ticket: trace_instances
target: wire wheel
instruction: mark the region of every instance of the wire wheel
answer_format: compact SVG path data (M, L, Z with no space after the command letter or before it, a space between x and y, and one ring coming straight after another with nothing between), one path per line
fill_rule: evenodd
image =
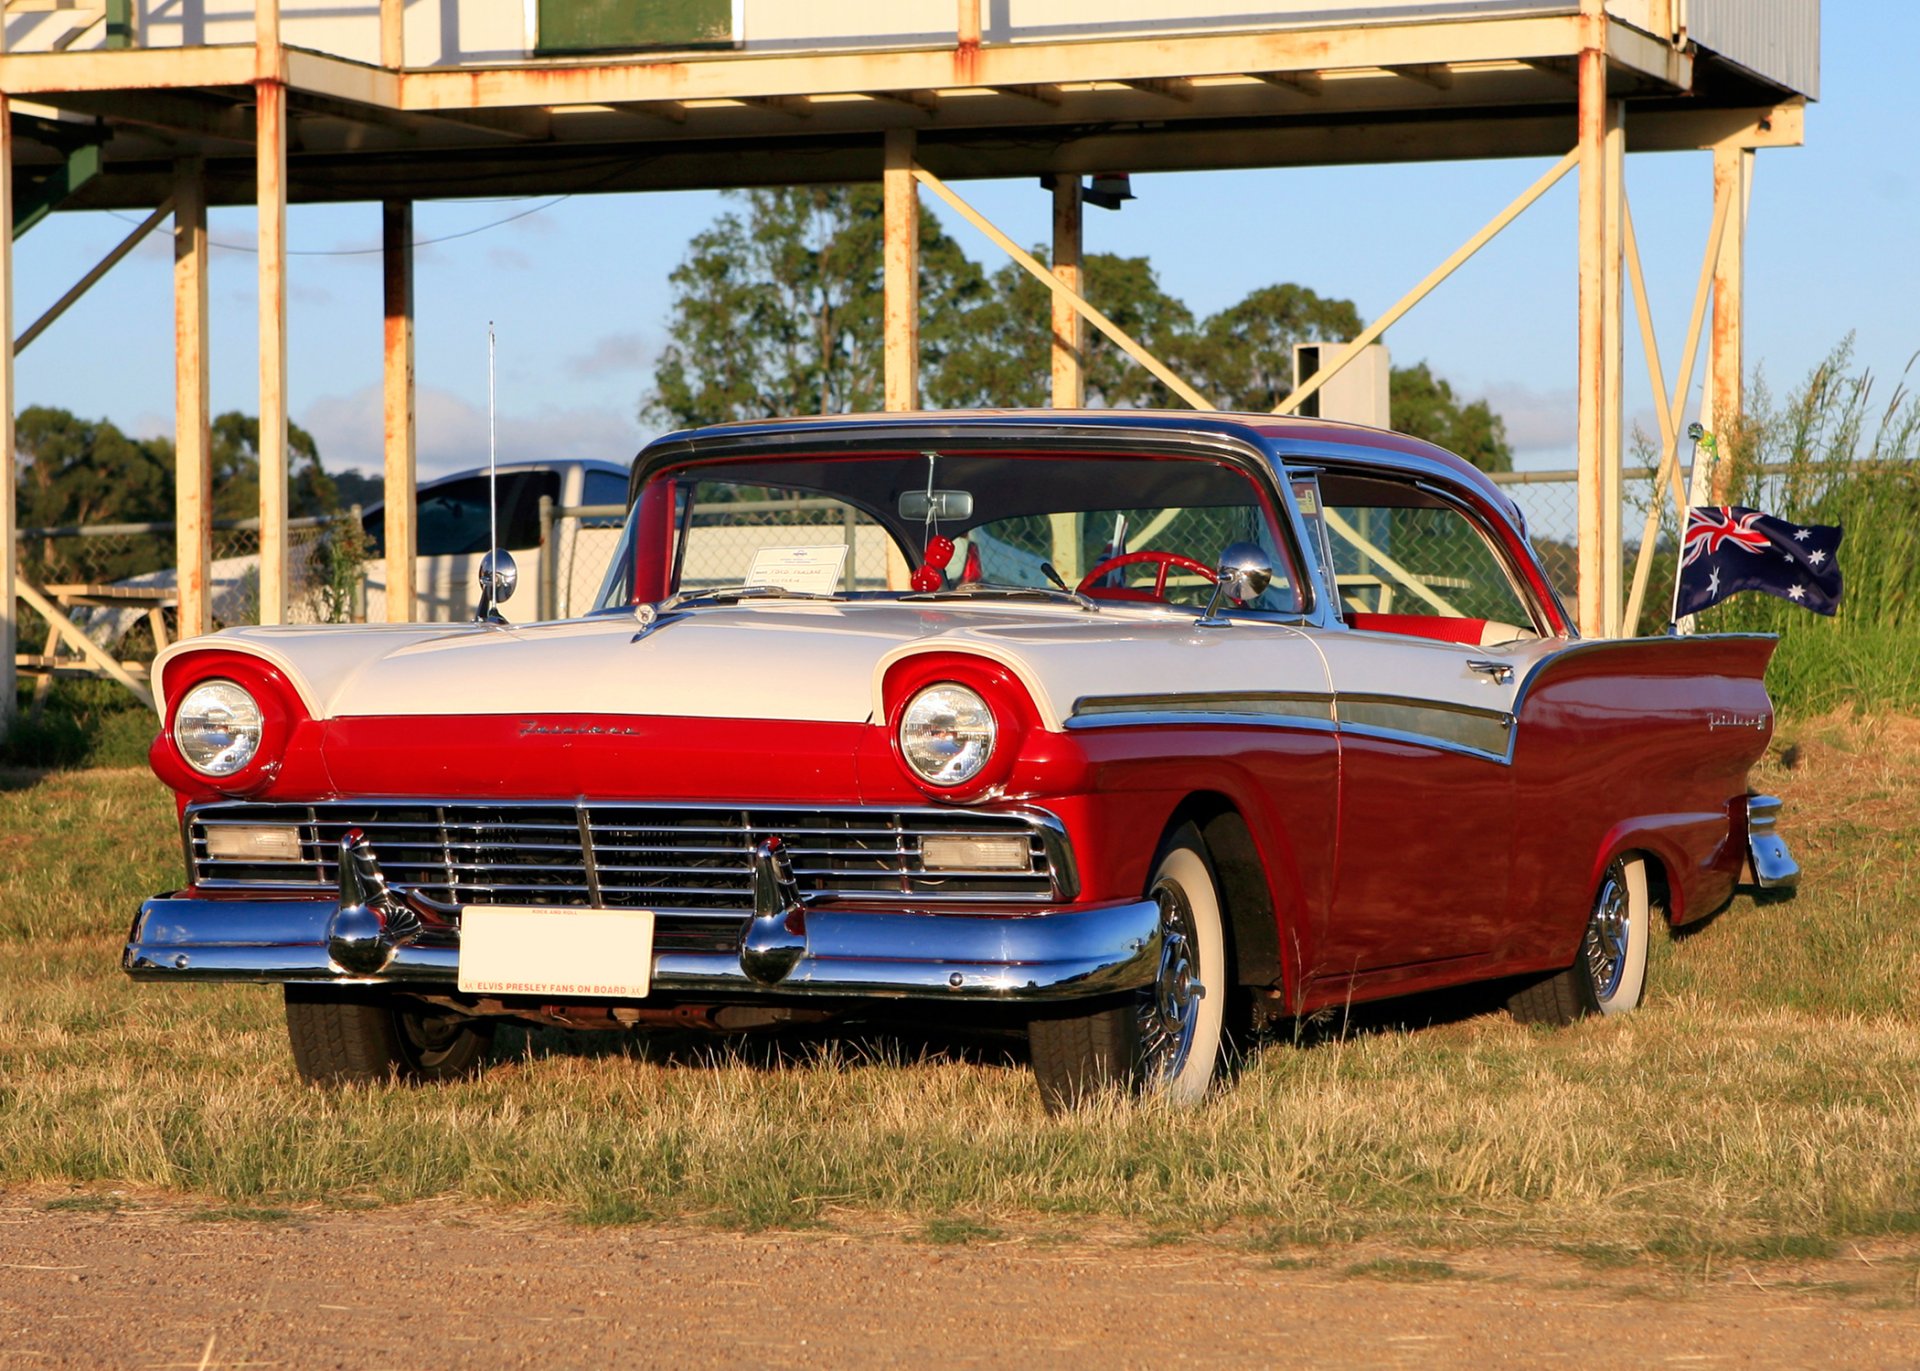
M1141 1085L1144 1093L1160 1093L1178 1078L1191 1056L1207 986L1199 977L1193 908L1181 886L1172 879L1161 879L1152 892L1161 914L1162 951L1156 980L1140 992L1136 1005L1140 1051Z

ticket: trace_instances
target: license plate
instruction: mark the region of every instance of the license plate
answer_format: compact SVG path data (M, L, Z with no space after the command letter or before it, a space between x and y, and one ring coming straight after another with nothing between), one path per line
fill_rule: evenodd
M473 993L643 998L649 991L654 913L648 910L604 910L501 906L469 906L462 910L458 989Z

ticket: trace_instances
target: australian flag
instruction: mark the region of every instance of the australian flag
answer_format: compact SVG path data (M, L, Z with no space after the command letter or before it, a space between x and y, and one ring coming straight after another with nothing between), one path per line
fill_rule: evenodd
M1742 507L1690 508L1676 592L1675 617L1695 614L1743 590L1763 591L1827 616L1834 614L1843 591L1837 553L1844 532L1841 526L1805 525Z

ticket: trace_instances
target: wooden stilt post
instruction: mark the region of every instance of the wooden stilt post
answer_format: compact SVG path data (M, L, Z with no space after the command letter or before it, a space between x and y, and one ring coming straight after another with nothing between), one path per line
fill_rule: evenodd
M287 541L288 483L286 384L286 193L287 97L279 35L278 0L256 0L256 197L258 226L259 417L259 486L260 490L259 623L285 623L289 601Z
M174 293L176 416L175 527L178 580L177 636L183 638L209 633L212 628L210 576L212 498L209 419L208 276L207 205L204 161L194 157L176 163L174 179Z
M1082 408L1085 402L1084 360L1086 333L1085 321L1066 298L1056 293L1052 295L1051 402L1054 408ZM1080 175L1059 172L1053 176L1053 274L1077 293L1084 293L1082 274L1083 236L1083 207Z
M918 305L919 214L917 187L913 174L916 139L912 129L894 129L885 133L884 200L884 343L885 407L890 412L919 408Z
M1604 526L1601 556L1606 635L1613 638L1622 634L1623 570L1623 344L1623 240L1622 223L1625 145L1624 102L1615 100L1607 103L1602 274L1602 314L1603 318L1602 483L1601 504Z
M1716 202L1730 205L1713 280L1712 310L1701 420L1710 433L1722 434L1734 424L1742 410L1744 245L1747 204L1754 152L1750 149L1722 146L1714 149L1714 186ZM1714 470L1710 492L1714 503L1724 503L1728 495L1727 467L1723 462Z
M410 623L417 616L415 564L417 543L416 494L416 425L413 264L413 203L389 200L382 206L384 311L384 534L387 620Z
M13 320L13 256L11 227L13 220L13 140L9 97L0 92L0 731L11 725L16 709L17 680L15 656L18 637L18 614L16 594L16 467Z
M1604 550L1608 524L1604 502L1604 470L1606 383L1605 271L1607 190L1607 20L1602 0L1581 0L1586 33L1578 60L1578 136L1579 174L1578 233L1577 538L1577 619L1581 632L1591 637L1605 634L1607 624Z
M405 66L404 0L381 0L379 9L381 66L389 70L399 70Z

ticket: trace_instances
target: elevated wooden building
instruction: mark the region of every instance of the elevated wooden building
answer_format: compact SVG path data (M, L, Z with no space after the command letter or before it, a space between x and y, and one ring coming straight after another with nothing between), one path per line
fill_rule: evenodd
M181 632L208 625L206 215L208 205L258 205L262 417L262 618L285 612L286 208L289 202L382 201L386 205L386 410L388 490L413 489L411 222L413 202L478 196L883 180L888 188L888 406L915 405L915 198L922 187L947 198L1010 249L950 183L1025 174L1056 178L1054 262L1026 262L1055 291L1056 403L1076 403L1080 329L1110 326L1078 289L1080 178L1095 173L1479 158L1558 157L1555 166L1370 330L1390 323L1564 173L1579 175L1580 621L1589 632L1617 630L1625 597L1619 491L1624 282L1634 274L1622 159L1628 150L1711 150L1716 209L1693 326L1708 329L1707 423L1739 405L1742 240L1753 153L1800 143L1804 102L1818 95L1818 0L6 0L0 61L0 190L16 236L65 208L151 211L143 231L170 219L175 240ZM11 348L0 363L0 539L13 548ZM411 586L412 502L387 502L390 584ZM1679 386L1659 378L1649 322L1642 323L1671 454L1695 346L1685 347ZM12 557L0 569L0 686L11 686L15 605ZM10 251L0 246L0 317L15 332ZM404 593L389 597L399 616L413 612Z

